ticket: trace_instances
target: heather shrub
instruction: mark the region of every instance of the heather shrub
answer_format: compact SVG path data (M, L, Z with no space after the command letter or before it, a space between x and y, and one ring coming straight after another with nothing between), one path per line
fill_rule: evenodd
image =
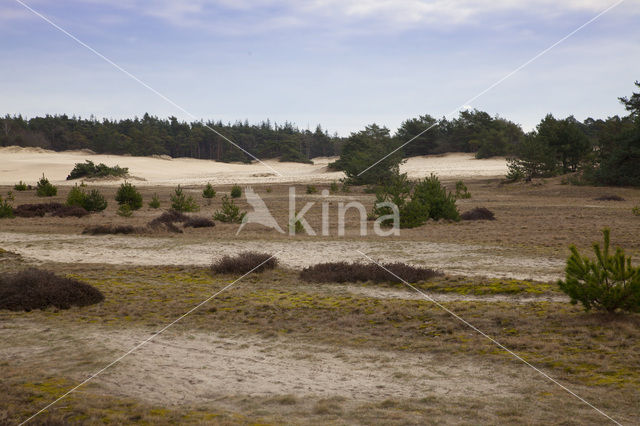
M595 260L581 256L575 246L570 246L571 254L567 261L565 272L565 280L558 281L559 288L570 297L572 304L581 303L586 311L594 308L612 313L618 310L633 312L640 312L640 267L633 267L631 257L626 257L624 252L621 248L617 248L614 254L610 254L610 230L605 228L602 232L604 237L604 244L602 249L598 243L593 244Z
M610 195L605 195L595 198L595 200L600 201L625 201L625 199L624 198L617 195L613 195L609 194Z
M198 211L199 207L196 202L191 195L188 196L184 194L182 189L179 184L170 197L172 203L171 206L173 210L181 212L191 212Z
M227 195L223 195L222 200L222 204L221 209L214 212L213 219L219 221L229 223L241 223L243 219L247 212L241 212L239 207L235 204L233 200L229 199Z
M240 186L238 185L234 185L231 190L230 194L232 198L240 198L242 194L242 190Z
M50 272L34 268L30 268L16 273L0 275L0 309L6 309L14 311L30 311L34 309L44 309L50 306L60 309L68 309L72 306L86 306L98 303L104 300L103 294L94 287L74 279L57 276Z
M305 281L310 282L324 283L365 282L369 281L379 283L384 282L399 283L403 280L410 282L426 281L436 276L442 275L441 273L429 268L412 266L399 262L382 264L383 268L377 264L371 263L330 262L317 264L303 269L300 273L300 278Z
M212 264L211 268L212 272L222 274L226 273L241 274L245 274L252 270L256 273L262 272L269 269L273 269L278 265L278 260L270 254L250 251L246 251L233 256L225 256Z
M184 222L183 227L187 228L188 227L197 228L210 227L214 227L215 223L210 219L205 217L197 216L193 216L188 218L188 220Z
M465 212L461 215L461 220L495 220L495 216L493 212L486 208L482 207L477 207L469 211Z
M88 211L82 207L74 206L62 206L62 207L52 212L51 216L60 217L75 217L80 218L89 215Z
M82 217L88 215L88 211L81 207L64 205L56 202L49 202L51 203L23 204L18 206L13 210L16 216L27 218L39 217L43 217L47 214L59 217L67 217L71 216L76 217Z
M43 174L42 178L38 181L36 189L36 195L42 197L49 197L57 195L57 187L51 184L47 178Z
M85 227L81 234L97 235L118 234L131 234L144 233L144 229L136 227L129 225L95 225Z
M141 208L143 203L142 200L142 196L135 186L128 182L123 182L119 188L116 194L115 199L121 207L127 205L129 211L137 210ZM123 211L128 209L124 208Z
M149 207L153 209L155 209L159 208L161 203L160 202L159 197L157 193L154 193L151 200L148 204Z

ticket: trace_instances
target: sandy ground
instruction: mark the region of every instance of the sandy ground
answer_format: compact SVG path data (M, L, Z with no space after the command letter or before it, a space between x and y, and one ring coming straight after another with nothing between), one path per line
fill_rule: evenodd
M44 262L81 263L101 263L119 265L187 265L206 266L223 256L256 249L270 253L278 253L277 257L283 266L298 269L322 262L339 261L369 262L358 250L381 262L394 262L399 261L439 269L451 274L504 278L533 279L540 281L552 281L563 276L564 260L551 257L521 256L515 251L504 247L439 243L423 241L364 241L312 240L275 241L263 240L205 240L156 237L94 236L59 234L27 234L7 232L0 232L0 247L21 254L26 258Z
M74 164L87 160L112 166L128 167L137 185L151 185L204 184L208 182L215 184L241 183L245 184L268 183L326 181L338 180L344 177L344 173L328 171L327 165L337 158L315 158L314 164L288 163L275 160L265 160L263 164L257 162L252 164L228 163L187 158L118 156L114 155L98 155L81 151L56 152L36 148L4 147L0 150L0 185L12 185L21 180L33 184L44 174L55 184L74 184L76 181L65 181ZM401 168L401 172L407 172L410 177L423 177L433 172L442 177L464 176L500 176L506 174L506 161L502 158L479 160L474 159L473 154L459 154L410 158ZM121 181L101 181L102 185L116 185Z

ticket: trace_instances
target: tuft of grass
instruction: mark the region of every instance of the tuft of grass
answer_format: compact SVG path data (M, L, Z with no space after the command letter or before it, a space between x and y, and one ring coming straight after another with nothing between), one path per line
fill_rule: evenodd
M403 279L409 282L414 282L425 281L437 276L442 275L442 273L429 268L411 266L400 262L382 264L383 267L373 263L330 262L317 264L303 269L300 273L300 278L305 281L310 282L324 283L365 282L370 281L379 283L384 282L400 283Z
M257 268L252 272L257 273L265 271L269 269L273 269L278 265L278 260L270 254L250 251L246 251L233 256L225 256L215 262L211 266L211 271L220 274L227 274L231 273L236 274L246 274L254 268Z

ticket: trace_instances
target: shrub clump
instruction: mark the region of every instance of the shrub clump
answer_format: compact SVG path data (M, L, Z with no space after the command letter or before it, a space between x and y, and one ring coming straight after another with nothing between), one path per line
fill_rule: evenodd
M98 303L104 300L104 296L99 290L92 286L74 279L57 276L51 272L34 268L30 268L16 273L0 276L0 309L6 309L14 311L30 311L34 309L44 309L50 306L60 309L68 309L72 306L86 306Z
M222 274L226 273L245 274L251 271L258 273L269 269L273 269L278 265L278 260L270 254L250 251L246 251L233 256L224 256L220 259L212 264L211 268L212 272Z
M394 177L384 186L378 190L372 216L377 219L383 216L392 215L393 211L391 207L378 204L383 203L394 203L398 208L400 219L400 228L412 228L424 225L428 219L438 220L443 219L459 221L460 215L456 206L456 197L444 187L434 174L420 181L414 182L408 180L406 173ZM392 219L383 223L389 225Z
M154 193L151 200L148 204L149 207L153 209L155 209L159 208L161 204L157 193Z
M47 178L43 174L42 178L38 181L36 189L36 195L40 197L49 197L57 195L57 187L51 184Z
M76 163L74 167L65 180L70 180L84 177L93 178L99 178L111 176L116 177L128 177L128 168L123 168L117 165L113 167L109 167L102 163L95 165L91 160L86 160L85 163Z
M572 304L581 303L586 311L594 308L612 313L618 310L633 312L640 312L640 267L632 267L631 257L627 258L621 248L617 248L614 254L610 254L610 230L605 228L602 232L604 237L604 245L602 250L597 242L592 245L596 259L593 261L586 257L582 257L575 246L570 246L571 254L567 261L565 281L558 281L559 288L570 297Z
M64 205L56 202L50 202L48 203L24 204L17 206L14 210L15 215L19 217L29 218L38 217L43 217L47 214L58 217L66 217L70 216L77 217L82 217L90 214L87 210L81 207Z
M323 283L365 282L370 281L378 283L385 282L398 283L402 282L401 278L408 282L414 282L425 281L443 274L435 270L429 268L412 266L399 262L382 264L383 267L373 263L330 262L317 264L303 269L300 273L300 278L305 281Z
M625 201L625 199L624 198L617 195L605 195L595 198L595 200L600 201Z
M215 197L216 193L216 192L212 185L208 182L204 189L203 188L202 197L209 200Z
M172 209L162 213L160 216L148 222L147 227L154 230L166 230L170 232L181 233L183 231L175 226L175 222L185 222L189 220L188 216L182 213Z
M67 198L67 205L72 206L81 207L90 212L96 212L105 210L107 206L107 202L102 194L96 189L92 189L91 191L87 192L82 188L77 185L75 185L70 191Z
M0 218L14 218L15 216L14 210L12 205L9 200L3 199L1 195L0 198Z
M188 218L188 220L184 222L183 227L187 228L188 227L197 228L210 227L214 227L215 223L210 219L205 217L197 216L193 216Z
M247 212L241 212L238 206L227 196L223 194L222 200L222 204L221 208L215 212L213 216L214 220L216 220L227 223L241 223L245 216Z
M179 184L170 197L172 203L171 206L173 210L180 212L194 212L200 210L198 205L191 195L188 196L184 194L182 189Z
M477 207L469 211L462 213L461 218L463 220L495 220L495 216L493 212L486 208L482 207Z
M455 185L456 189L456 193L455 195L456 199L466 199L471 198L471 194L468 192L468 188L467 187L462 180L458 180Z
M143 203L142 200L142 196L135 186L128 182L123 182L119 188L116 194L115 199L120 206L128 205L130 210L137 210L141 208Z
M230 194L232 198L240 198L242 194L242 190L240 186L238 185L233 185Z
M318 192L318 191L315 185L307 185L306 188L306 194L314 194Z
M136 227L129 225L97 225L86 227L82 232L82 234L95 235L120 234L134 234L143 233L145 229Z
M15 184L13 188L17 191L26 191L32 189L31 185L28 185L22 181L19 181L19 183Z

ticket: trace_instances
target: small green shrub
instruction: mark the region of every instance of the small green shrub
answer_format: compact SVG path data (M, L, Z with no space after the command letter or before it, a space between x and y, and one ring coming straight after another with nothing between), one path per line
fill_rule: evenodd
M29 189L30 189L30 185L28 185L22 181L19 181L19 183L15 184L13 188L17 191L25 191Z
M267 193L272 193L272 189L271 187L267 187L266 190Z
M137 210L141 208L143 203L142 200L142 196L135 186L130 183L125 181L119 188L116 194L115 199L120 206L127 205L129 206L129 210Z
M307 185L306 188L306 194L314 194L318 192L316 186L312 185Z
M161 204L157 193L154 193L151 200L148 204L149 207L153 209L155 209L159 208Z
M66 204L69 206L74 206L81 207L90 212L97 212L105 210L107 206L107 202L102 194L97 189L93 189L87 193L82 187L75 185L70 191L68 195Z
M242 194L242 190L240 186L238 185L234 185L231 190L230 194L232 198L240 198Z
M458 199L466 199L471 198L471 194L468 192L468 188L467 187L462 180L460 180L455 183L456 189L455 198Z
M200 210L198 205L191 195L188 196L184 194L182 189L179 184L170 197L172 209L179 212L194 212Z
M636 216L640 216L640 205L639 205L632 207L632 214Z
M216 193L216 192L211 184L212 183L207 183L202 193L202 197L209 200L215 197Z
M51 184L47 178L43 174L42 178L38 181L36 191L36 195L40 197L49 197L57 195L57 187Z
M70 180L85 177L93 178L96 177L105 177L109 176L120 177L126 177L128 174L128 168L123 168L117 165L113 167L109 167L102 163L95 165L91 160L86 160L85 163L76 163L73 169L67 177L66 180Z
M572 304L581 303L586 311L594 308L612 313L618 310L633 312L640 312L640 267L633 267L631 257L626 257L622 248L617 248L614 255L610 255L610 230L605 228L602 232L604 237L604 245L602 250L597 242L592 245L596 259L593 261L586 257L582 257L575 246L570 246L571 254L567 261L565 281L558 281L559 288L570 297Z
M247 212L240 212L239 207L226 195L222 195L222 204L221 208L215 212L213 216L214 220L216 220L227 223L241 223L243 219Z
M133 213L133 210L129 204L125 203L121 204L117 211L117 214L122 217L131 217Z
M9 200L3 199L1 195L0 198L0 218L14 218L15 216L13 207L10 202Z
M330 192L333 193L337 193L339 190L339 186L337 182L333 181L330 185Z

